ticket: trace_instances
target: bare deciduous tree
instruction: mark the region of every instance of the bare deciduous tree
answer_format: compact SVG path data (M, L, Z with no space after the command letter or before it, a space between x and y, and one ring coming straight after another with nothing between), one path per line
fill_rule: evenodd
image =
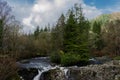
M113 56L114 55L120 55L120 20L114 20L116 21L112 21L104 27L103 36L105 43L106 41L106 46L104 50L105 52Z

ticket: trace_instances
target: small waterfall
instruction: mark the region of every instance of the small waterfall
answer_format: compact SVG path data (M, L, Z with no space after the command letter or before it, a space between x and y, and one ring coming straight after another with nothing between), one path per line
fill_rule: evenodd
M66 78L68 79L68 74L67 76L68 68L62 67L60 67L60 70L64 72Z
M65 76L68 80L68 74L67 76L68 69L64 69Z
M38 69L38 74L37 75L32 77L32 80L40 80L42 73L46 72L52 69L60 69L64 74L67 79L68 77L68 68L64 67L61 67L57 65L56 66L52 66L50 63L50 61L48 57L41 57L39 58L35 58L29 59L24 61L24 60L20 62L18 62L19 67L27 69L32 69L30 68ZM24 76L23 78L25 78ZM23 73L23 75L24 75L24 74ZM26 75L26 74L25 73L25 75Z
M40 70L38 70L38 75L37 75L32 79L35 80L40 80L40 78L43 72L44 72L48 71L52 69L56 69L58 66L53 67L49 65L50 66L44 67L43 68L40 72Z
M38 71L38 75L34 77L34 79L32 80L39 80L42 73L39 69Z
M68 74L67 76L68 69L64 67L61 67L57 66L53 67L49 65L48 67L43 67L43 70L39 71L41 70L38 70L38 75L35 76L33 80L40 80L40 78L43 72L49 71L49 70L58 68L62 71L64 72L66 79L68 79Z

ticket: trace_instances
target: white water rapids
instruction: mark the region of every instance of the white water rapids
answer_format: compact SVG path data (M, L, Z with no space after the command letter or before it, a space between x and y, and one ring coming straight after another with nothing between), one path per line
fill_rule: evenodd
M32 79L35 80L40 80L40 78L43 72L46 72L52 69L56 69L57 68L64 72L64 73L67 79L67 73L68 69L64 67L56 66L51 66L50 61L48 57L41 57L39 58L33 58L28 60L24 60L18 63L20 67L28 69L30 68L34 68L38 69L38 74Z
M38 75L35 76L33 80L40 80L40 78L43 72L49 71L49 70L58 68L63 71L64 71L64 73L67 79L67 71L69 70L64 67L54 66L56 67L48 66L48 67L44 67L43 70L39 71L41 70L38 70Z

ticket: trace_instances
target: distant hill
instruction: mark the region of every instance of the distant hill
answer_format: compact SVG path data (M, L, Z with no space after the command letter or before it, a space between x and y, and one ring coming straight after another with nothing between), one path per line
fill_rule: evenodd
M91 25L96 21L97 22L101 22L102 26L103 26L109 22L117 20L120 20L120 12L113 12L115 13L107 14L103 14L98 16L92 20L91 21Z
M109 21L119 20L120 18L120 12L113 12L115 13L107 14L103 14L99 16L92 20L100 21L104 22Z

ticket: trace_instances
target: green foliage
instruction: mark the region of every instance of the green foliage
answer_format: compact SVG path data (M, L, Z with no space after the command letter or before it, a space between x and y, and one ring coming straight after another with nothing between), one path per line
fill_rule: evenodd
M116 60L120 60L120 56L117 56L112 59Z
M97 50L102 50L104 46L104 42L101 35L102 35L101 29L102 31L101 27L102 29L102 22L100 21L94 21L93 26L92 25L93 29L92 30L95 36L94 35L94 39L93 42L94 40L94 45Z
M44 31L47 32L48 30L47 26L46 28L45 26Z
M54 29L53 27L52 34L53 47L53 51L55 51L63 50L60 55L59 52L55 52L52 56L51 59L52 57L52 62L59 62L64 66L74 65L78 63L80 63L80 65L85 64L83 63L87 61L86 56L83 55L88 55L89 51L89 41L88 43L89 37L89 33L90 25L89 21L85 19L84 15L83 15L81 6L79 7L76 5L74 9L70 10L69 11L68 16L65 20L64 18L65 18L62 14L58 21L58 22ZM66 19L66 23L65 21ZM65 51L65 55L64 53Z
M98 35L102 34L101 33L101 27L102 23L100 22L95 21L93 24L93 32L97 34Z
M97 22L101 22L101 26L103 27L104 26L109 22L110 18L110 14L105 14L101 15L96 18L92 20L91 19L91 23L92 27L94 23Z
M34 35L36 39L39 35L40 29L39 31L39 26L37 26L36 31L35 29L34 34Z
M53 52L50 57L51 61L51 62L59 64L61 63L61 57L60 52L56 51L57 52Z
M89 44L89 33L90 25L89 21L85 19L84 15L83 15L81 6L79 7L80 6L75 6L75 9L70 10L68 15L69 15L68 19L67 20L66 25L64 29L64 43L63 41L64 45L64 52L67 53L79 54L81 56L89 53L89 46L88 48Z
M3 33L3 20L0 19L0 49L2 47L2 43Z
M52 28L51 35L52 49L54 51L59 50L63 50L63 37L65 24L65 18L63 14L62 14L58 20L58 21L55 27Z
M63 54L61 57L61 65L64 66L70 66L75 65L82 66L87 64L88 62L88 58L90 58L86 55L81 55L73 53L65 53L67 54Z
M87 54L80 55L75 53L65 53L62 51L57 51L52 54L51 55L50 60L51 58L51 62L55 63L60 64L63 66L69 66L76 65L80 66L87 65L89 57Z
M64 43L63 41L64 45L64 50L65 52L72 51L73 51L74 46L73 46L76 41L75 42L76 35L75 37L76 33L75 35L76 27L75 22L76 24L73 12L71 11L68 19L66 25L64 29Z

